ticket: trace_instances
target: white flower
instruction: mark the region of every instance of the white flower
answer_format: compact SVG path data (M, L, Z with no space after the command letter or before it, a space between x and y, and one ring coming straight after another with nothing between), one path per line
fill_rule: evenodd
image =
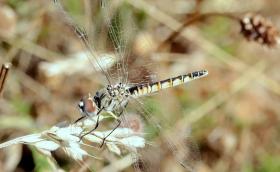
M81 149L81 148L78 142L71 142L70 141L69 146L65 147L65 150L67 154L71 157L76 160L82 160L84 156L88 156L89 155L85 150Z
M133 130L129 128L118 128L110 135L120 138L127 137L132 135L135 134Z
M60 145L52 141L51 141L43 140L45 141L40 141L35 143L34 146L38 148L39 149L41 149L49 151L53 151L59 148L60 146Z
M106 145L110 151L118 155L122 154L121 153L121 151L117 145L113 143L107 143Z
M82 141L87 141L99 144L103 144L103 140L106 136L104 143L109 150L110 151L118 155L122 154L121 153L121 149L117 146L120 145L130 150L134 150L137 148L143 148L145 145L145 139L141 137L131 129L127 128L117 128L111 133L112 130L102 131L98 131L96 130L89 133L96 124L97 118L95 117L91 119L87 119L78 122L74 124L67 125L62 127L55 126L51 128L40 133L27 135L25 136L19 137L1 144L0 145L0 149L11 145L18 144L26 144L31 145L35 147L41 152L48 156L52 156L50 152L61 148L71 157L76 160L82 160L84 156L96 157L88 153L86 149L87 144ZM99 122L104 118L100 115Z
M132 136L130 137L124 138L120 140L121 143L126 146L132 148L143 148L145 145L145 139L141 137L137 136Z
M60 138L61 140L71 142L76 142L80 141L79 135L81 134L83 130L79 127L71 126L70 124L70 126L63 128L59 128L59 129L55 131L56 136Z
M143 148L145 145L145 139L135 134L132 129L128 128L116 128L114 132L110 134L110 132L112 131L110 130L102 132L97 131L91 134L89 134L86 136L85 137L86 140L97 143L102 143L103 139L103 138L107 136L105 143L109 150L119 155L121 154L119 147L116 145L121 145L129 149L130 150L134 150L134 152L136 148ZM108 137L108 135L109 133L110 135Z

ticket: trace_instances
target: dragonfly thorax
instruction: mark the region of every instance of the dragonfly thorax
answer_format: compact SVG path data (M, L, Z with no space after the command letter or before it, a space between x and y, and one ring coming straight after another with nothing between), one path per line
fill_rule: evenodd
M127 85L125 85L121 83L117 83L119 84L112 85L108 85L106 88L105 95L107 95L103 97L100 102L100 108L102 108L103 107L105 111L113 111L116 109L124 107L127 104L128 100L130 94L126 86Z
M78 106L83 115L89 116L93 116L97 114L100 109L107 111L113 112L115 110L123 107L128 103L128 99L130 94L127 88L124 84L120 83L113 85L109 85L104 89L102 89L96 92L94 96L88 95L88 97L82 98L79 103Z
M116 99L117 97L117 99L121 98L122 99L123 97L127 97L129 96L129 92L127 90L126 86L124 84L120 83L113 85L108 85L106 88L108 95L114 99Z

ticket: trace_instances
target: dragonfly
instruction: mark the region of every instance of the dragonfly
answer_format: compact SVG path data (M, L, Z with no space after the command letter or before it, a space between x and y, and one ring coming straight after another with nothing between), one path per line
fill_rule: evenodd
M154 93L159 91L165 89L187 83L196 79L204 77L208 74L208 70L199 70L201 71L196 71L183 75L181 75L163 80L145 84L139 84L132 86L127 85L122 83L118 83L113 85L107 85L107 87L96 92L97 93L93 96L90 95L86 98L81 99L78 105L79 108L82 113L82 117L77 120L78 121L85 117L91 117L99 115L103 110L109 113L119 122L116 126L111 132L115 129L120 126L121 122L119 116L123 114L123 111L116 115L114 113L116 109L122 109L126 107L130 99L134 99ZM101 147L106 139L110 134L110 133L105 137L104 137L102 142ZM88 133L90 133L98 127L98 119L96 125L93 130Z
M121 31L111 19L111 11L113 11L108 4L113 4L113 1L108 2L104 0L101 0L101 8L104 12L104 19L107 24L109 35L115 48L115 54L117 57L117 68L116 72L117 78L117 82L114 82L110 73L102 67L102 62L98 58L98 54L95 47L90 44L89 37L86 31L80 27L76 25L72 18L68 16L59 0L54 0L55 5L56 5L67 23L75 32L89 52L89 60L93 63L98 64L100 70L105 77L107 82L107 85L101 89L95 92L95 94L84 97L79 101L78 106L82 116L74 122L76 122L84 119L85 118L97 117L97 121L92 130L84 134L81 138L97 129L99 125L99 117L101 113L105 112L111 115L117 122L116 126L111 131L108 135L104 137L100 147L103 145L107 137L114 132L114 130L120 126L122 122L119 117L125 116L126 106L133 100L137 100L142 97L148 96L168 88L179 86L204 77L208 76L208 71L203 69L174 77L171 77L163 80L134 83L130 83L128 77L129 76L127 60L128 57L125 45L128 41L121 38L118 38L128 31Z

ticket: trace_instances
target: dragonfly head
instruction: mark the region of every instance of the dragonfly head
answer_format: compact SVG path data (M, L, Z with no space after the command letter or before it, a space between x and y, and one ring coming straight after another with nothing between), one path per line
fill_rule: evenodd
M93 116L97 114L98 110L100 107L101 102L101 98L99 93L98 91L94 97L93 97L89 94L88 96L81 99L78 105L78 107L82 114L89 116Z

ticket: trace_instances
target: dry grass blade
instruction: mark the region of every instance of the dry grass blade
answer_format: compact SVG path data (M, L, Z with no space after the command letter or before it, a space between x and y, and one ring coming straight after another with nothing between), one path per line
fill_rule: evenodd
M244 63L237 58L228 53L216 45L203 38L198 30L192 27L188 27L188 28L183 30L180 34L187 39L190 40L197 45L203 50L211 55L212 55L232 68L236 70L241 72L249 67ZM152 6L146 2L141 0L137 0L137 1L130 2L135 8L139 8L144 10L152 17L159 22L164 24L169 28L176 32L184 25L180 23L180 22L156 8ZM278 95L280 95L280 84L276 81L272 79L268 76L262 73L261 73L259 77L261 79L257 81L259 82L267 88Z
M0 16L14 15L13 19L0 22L0 30L12 31L12 35L0 33L0 47L1 65L5 62L12 62L12 69L0 70L0 128L0 150L1 154L0 171L109 171L216 171L226 171L230 172L241 171L280 171L279 140L278 128L280 110L278 106L280 101L279 50L279 33L280 1L272 3L263 0L247 1L173 0L157 0L153 1L143 0L106 0L60 1L67 15L71 17L71 22L65 18L61 8L55 8L59 0L40 1L4 1L0 10ZM203 67L211 73L207 78L195 83L166 90L141 99L139 103L131 101L124 110L125 114L121 116L121 125L107 139L102 147L103 140L112 130L116 122L106 111L99 114L104 117L97 129L85 135L95 127L96 121L85 118L77 123L53 125L62 121L74 121L82 108L77 107L87 94L91 93L91 97L107 85L105 77L95 61L81 41L83 38L93 47L102 68L109 72L112 84L126 72L129 76L129 86L150 82L178 75ZM8 6L11 13L4 13ZM88 54L91 58L92 64L88 61ZM122 63L126 66L122 73ZM12 22L13 26L6 26Z
M0 73L0 97L2 94L4 86L9 70L11 66L11 65L10 63L6 63L2 65Z
M219 92L214 96L195 110L187 114L186 117L179 121L177 125L175 126L183 126L187 124L190 124L194 123L210 112L230 98L238 92L246 88L251 82L253 80L256 78L266 69L267 65L264 61L260 61L252 67L247 70L244 72L245 74L239 77L239 78L232 82L231 86L228 91Z
M196 23L212 17L222 17L230 19L237 21L239 21L239 18L233 14L227 13L218 13L212 12L214 13L207 13L203 14L197 13L192 14L189 18L187 18L181 26L177 30L173 32L158 46L158 50L161 50L164 45L169 42L173 40L183 32L185 28L192 25Z

